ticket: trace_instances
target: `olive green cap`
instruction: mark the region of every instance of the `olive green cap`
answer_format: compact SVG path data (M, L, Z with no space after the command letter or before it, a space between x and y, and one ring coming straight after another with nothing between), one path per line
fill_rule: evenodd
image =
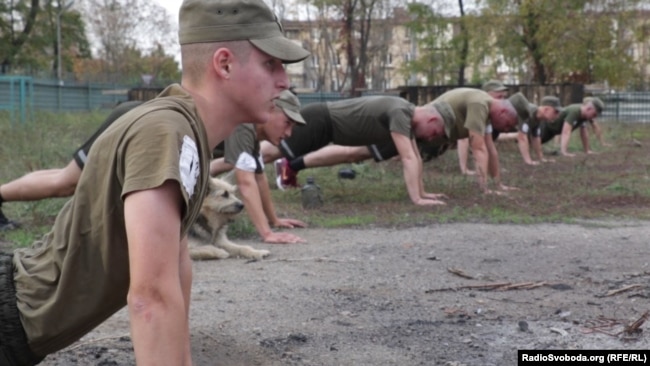
M518 117L520 121L527 121L530 117L530 104L527 98L520 92L518 92L509 97L508 99L511 103L517 112Z
M456 121L456 117L452 107L451 108L450 104L444 101L433 101L431 104L438 112L442 117L444 122L445 134L450 137L451 130L455 125Z
M181 45L185 44L248 40L256 47L267 54L281 60L285 63L292 63L304 60L310 53L284 36L282 26L269 7L261 0L184 0L179 11L179 40Z
M562 108L561 103L559 98L555 96L546 96L542 98L540 102L540 106L549 106L553 107L556 111L561 112Z
M583 99L583 103L591 102L596 109L599 115L600 114L601 114L605 106L603 101L600 98L596 97L586 97Z
M507 91L508 89L503 83L498 80L490 80L488 81L482 85L482 90L487 91L485 92L496 91Z
M298 98L295 94L288 90L284 90L276 100L275 98L275 105L279 108L293 121L300 124L306 124L306 122L300 113L300 103Z

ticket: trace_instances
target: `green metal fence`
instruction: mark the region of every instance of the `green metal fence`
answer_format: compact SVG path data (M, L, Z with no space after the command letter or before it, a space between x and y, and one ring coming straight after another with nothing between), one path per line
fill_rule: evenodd
M18 121L25 123L30 118L34 103L33 96L33 81L31 77L17 76L0 76L0 101L0 110L5 110L9 112L10 119L12 124Z
M159 93L163 88L136 87L117 84L81 83L66 82L62 85L55 80L34 79L24 76L0 76L0 111L4 110L10 113L12 121L24 122L29 119L33 110L58 111L64 112L77 111L86 111L111 108L119 102L133 99L142 100L150 99ZM633 122L650 122L650 92L620 92L611 94L597 95L607 104L601 119ZM583 86L578 84L559 84L557 85L508 85L511 93L521 91L533 102L537 102L544 95L558 95L565 105L581 101L584 94ZM379 92L372 91L364 92L363 95L400 95L415 104L423 104L433 99L443 92L456 87L452 85L445 86L405 87L393 91ZM332 101L348 98L342 93L299 93L299 98L302 104Z

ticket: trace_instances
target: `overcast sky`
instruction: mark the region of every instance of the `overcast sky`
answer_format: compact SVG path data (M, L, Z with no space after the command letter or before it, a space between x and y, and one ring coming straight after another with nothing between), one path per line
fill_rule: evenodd
M181 5L182 1L183 0L154 0L157 2L167 10L175 21L177 24L178 18L178 11Z

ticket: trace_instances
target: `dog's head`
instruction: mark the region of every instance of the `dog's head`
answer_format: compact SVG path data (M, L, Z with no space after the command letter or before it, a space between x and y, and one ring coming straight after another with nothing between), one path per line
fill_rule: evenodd
M236 186L218 178L211 178L209 184L209 190L203 202L201 211L205 216L220 215L233 216L243 211L244 205L241 201L235 194L237 190Z

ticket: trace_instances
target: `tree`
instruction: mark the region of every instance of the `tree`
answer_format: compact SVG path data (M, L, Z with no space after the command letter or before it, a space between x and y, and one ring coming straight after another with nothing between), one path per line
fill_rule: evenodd
M457 85L465 85L465 68L466 68L469 51L469 36L467 27L465 23L465 10L463 0L458 0L459 6L459 10L460 14L459 23L460 32L458 37L460 41L459 54L458 74Z
M481 7L480 21L476 22L475 34L478 41L488 45L478 57L493 53L496 49L502 55L505 62L510 65L525 65L520 70L519 79L544 84L550 82L576 81L587 83L605 80L615 83L620 83L631 73L633 64L627 54L632 38L621 30L621 24L634 28L633 14L631 10L639 4L639 0L576 0L572 1L558 0L480 0Z
M172 49L177 42L177 36L170 22L170 17L166 10L151 0L87 0L84 12L94 43L98 46L97 56L105 61L102 65L104 73L125 74L131 72L130 65L135 55L147 54L161 47ZM147 73L151 73L155 70L147 70Z
M342 61L340 65L345 68L344 75L333 78L341 81L340 88L345 90L351 95L358 95L358 90L366 88L367 76L374 74L368 69L373 63L373 59L380 56L386 45L383 36L385 32L374 32L373 27L378 20L386 20L390 13L388 0L305 0L306 4L317 9L316 15L320 17L314 21L319 25L317 33L331 38L329 45L317 46L324 51L326 56L336 61ZM323 20L323 14L329 17ZM330 69L333 73L338 71Z
M3 49L2 58L3 72L9 72L10 67L17 72L36 72L49 69L53 73L57 68L58 50L61 49L64 69L72 69L72 59L76 57L89 57L89 44L85 35L84 24L78 12L74 9L64 10L60 0L47 0L43 2L12 2L0 4L0 45ZM57 20L59 12L61 13L61 48L57 43ZM11 32L15 29L20 29L19 31ZM19 27L24 24L23 29Z
M31 33L35 26L40 4L39 0L32 0L28 1L24 0L10 1L0 3L0 47L3 51L0 57L1 73L8 72L9 67L15 64L16 58L27 41Z
M407 8L411 20L405 24L417 42L418 57L408 62L403 71L406 75L415 74L423 74L427 84L432 85L448 84L454 79L454 75L460 75L460 70L465 68L463 58L464 42L468 41L468 36L460 36L454 31L456 20L442 13L442 9L434 9L430 4L413 2L409 4ZM462 80L456 80L460 84Z

